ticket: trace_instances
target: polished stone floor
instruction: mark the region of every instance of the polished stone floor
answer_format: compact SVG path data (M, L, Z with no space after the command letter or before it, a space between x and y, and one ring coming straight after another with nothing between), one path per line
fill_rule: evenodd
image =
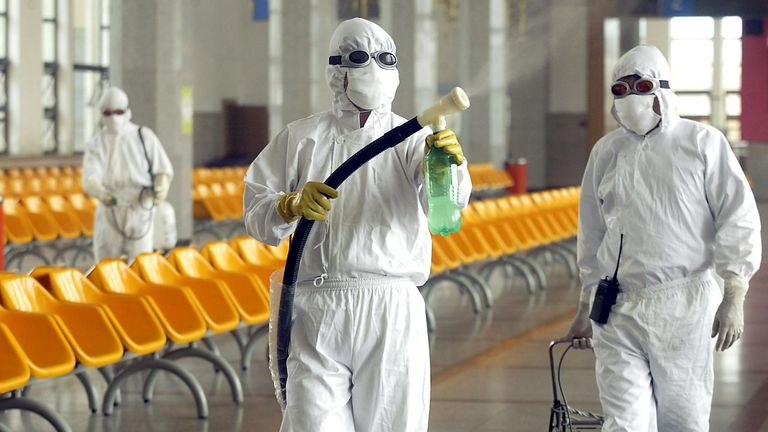
M565 332L579 294L561 268L554 267L550 276L548 290L530 296L519 281L504 281L500 273L492 278L495 303L492 310L475 316L467 297L450 285L438 286L431 300L436 313L438 327L431 340L433 378L430 432L476 432L546 431L552 399L547 353L548 342ZM275 401L266 363L260 354L248 372L240 372L246 400L240 407L233 403L226 380L209 366L196 360L181 360L182 364L195 374L206 391L210 413L208 420L198 420L191 395L175 378L162 376L158 383L155 399L148 405L141 400L141 381L137 378L128 382L123 393L123 401L111 417L90 413L81 387L74 376L36 383L30 387L29 395L53 408L65 418L75 431L155 431L160 432L191 431L231 432L238 431L277 431L280 423L280 411ZM761 271L753 280L746 307L746 334L731 350L716 355L716 385L711 422L711 431L768 431L768 318L763 312L768 306L768 271ZM593 371L594 359L591 352L570 352L563 368L563 386L571 406L596 412L600 411ZM51 428L32 415L8 412L0 414L0 431L47 431ZM237 347L228 335L220 335L213 338L229 362L237 364ZM89 371L101 394L105 387L99 375ZM760 206L767 215L768 207Z

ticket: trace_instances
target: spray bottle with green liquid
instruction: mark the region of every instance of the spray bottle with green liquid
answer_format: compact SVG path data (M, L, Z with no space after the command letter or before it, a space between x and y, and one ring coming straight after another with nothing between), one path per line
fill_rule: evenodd
M425 182L428 204L428 226L431 233L445 236L459 231L461 227L461 211L458 199L458 167L454 158L442 149L430 146L424 159L424 166ZM433 125L434 134L446 128L445 118L441 115Z

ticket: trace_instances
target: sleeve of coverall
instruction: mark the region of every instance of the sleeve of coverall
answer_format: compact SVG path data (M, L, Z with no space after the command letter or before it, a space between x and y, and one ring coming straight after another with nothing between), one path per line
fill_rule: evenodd
M87 145L84 153L82 166L81 183L85 191L90 195L95 196L96 191L90 190L90 184L89 179L92 178L100 185L103 181L103 165L104 167L103 147L99 138L96 135Z
M710 210L715 222L716 233L714 254L716 272L723 278L732 275L742 276L748 280L758 270L761 259L761 249L760 220L753 193L739 164L725 137L718 131L708 130L700 133L699 137L706 161L705 176L706 195Z
M278 197L293 190L296 185L296 175L295 168L288 168L290 164L286 156L289 143L289 133L287 128L282 131L266 146L249 167L244 180L245 186L243 198L244 208L244 223L248 234L260 241L271 245L276 246L286 237L293 233L297 225L297 221L286 223L277 211L276 204Z
M153 174L167 174L173 177L173 167L159 139L151 129L144 127L141 130L145 137L145 142L147 145L147 150L152 163L152 170Z
M428 208L427 199L426 188L424 184L424 178L423 163L425 155L425 147L424 142L428 134L432 133L431 128L427 127L420 132L416 134L412 137L407 150L407 158L410 172L419 194L419 198L425 214ZM458 180L459 184L458 197L460 207L463 208L467 206L471 194L472 186L471 179L469 175L467 167L469 163L465 156L465 161L462 165L458 166Z
M583 178L580 192L578 222L577 253L577 260L582 287L580 300L588 303L592 296L592 292L599 282L601 277L597 259L597 253L606 231L606 227L597 191L603 173L598 170L598 158L600 142L597 143L592 150Z

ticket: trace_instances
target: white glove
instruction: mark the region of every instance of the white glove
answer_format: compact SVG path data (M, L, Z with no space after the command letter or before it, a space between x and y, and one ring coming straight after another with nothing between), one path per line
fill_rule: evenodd
M734 275L727 278L724 282L724 298L717 311L715 317L712 330L712 337L718 336L715 348L718 351L724 351L733 345L741 336L744 330L744 320L743 307L748 285L748 280L740 276Z
M155 176L154 191L154 196L157 201L161 202L166 200L170 185L171 181L171 175L167 174L158 174Z
M98 199L106 205L116 205L116 197L109 192L93 175L87 179L84 185L84 190L90 195Z
M561 337L557 342L565 342L570 341L575 349L593 349L592 334L592 328L589 316L589 303L584 301L580 301L577 313L572 322L565 336Z

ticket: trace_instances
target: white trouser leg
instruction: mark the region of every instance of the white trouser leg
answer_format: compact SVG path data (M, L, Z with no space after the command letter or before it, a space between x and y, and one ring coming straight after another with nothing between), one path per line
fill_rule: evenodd
M297 288L294 299L293 324L290 354L288 359L287 404L280 432L426 432L429 412L429 356L423 300L417 289L410 281L378 279L368 280L326 281L321 288Z
M657 405L659 431L692 432L708 432L714 380L713 366L714 344L715 340L710 337L715 312L721 298L718 287L713 279L699 284L694 284L676 292L657 303L655 307L659 312L659 319L653 333L649 334L649 359Z
M607 324L598 325L593 322L593 338L595 347L597 383L605 419L602 432L656 432L656 411L649 365L641 342L633 330L639 324L632 317L611 313Z
M713 384L712 362L713 343L710 337L713 318L720 298L715 282L708 272L682 280L643 289L621 293L611 312L608 323L601 326L593 323L597 378L601 402L606 418L602 431L660 431L708 431L708 426Z
M388 286L371 290L374 301L361 302L361 313L357 314L356 350L353 356L353 383L352 394L355 428L356 432L427 432L430 395L430 376L429 349L423 298L414 285L409 281L404 284Z

